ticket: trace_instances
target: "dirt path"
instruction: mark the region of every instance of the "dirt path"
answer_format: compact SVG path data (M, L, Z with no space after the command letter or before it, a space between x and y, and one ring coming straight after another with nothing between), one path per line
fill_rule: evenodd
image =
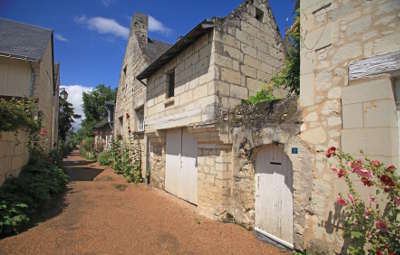
M69 185L69 190L63 200L59 201L55 207L46 214L47 220L19 235L0 240L0 255L7 255L97 255L166 254L204 254L208 255L217 254L281 254L279 250L267 244L257 240L252 233L236 225L210 221L195 214L191 206L161 191L155 190L142 185L127 184L123 178L114 174L111 169L105 169L82 159L76 152L64 161L72 181Z

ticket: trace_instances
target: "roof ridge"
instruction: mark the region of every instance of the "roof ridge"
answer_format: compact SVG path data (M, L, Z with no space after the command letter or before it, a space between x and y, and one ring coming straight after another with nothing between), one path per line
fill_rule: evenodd
M22 25L28 26L30 27L39 29L44 30L51 32L54 32L54 30L36 25L34 25L22 22L23 21L18 21L6 18L2 18L1 16L0 20L2 20L15 23Z

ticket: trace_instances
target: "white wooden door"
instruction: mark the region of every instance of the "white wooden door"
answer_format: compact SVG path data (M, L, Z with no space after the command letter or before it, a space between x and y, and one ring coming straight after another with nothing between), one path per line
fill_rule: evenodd
M171 130L167 132L166 139L166 164L165 183L165 187L167 191L173 194L178 194L178 186L179 174L181 166L181 137L182 139L181 129L174 129L176 130Z
M184 129L175 129L167 132L166 147L166 190L171 193L183 199L192 203L197 204L197 143L194 137Z
M292 168L290 160L281 148L277 145L268 145L257 153L256 158L256 172L255 177L256 187L255 210L255 226L257 231L278 242L290 248L293 248L293 191Z
M182 146L181 169L181 178L180 182L181 192L181 197L186 200L192 203L197 204L197 143L194 136L189 133L185 130L183 130L182 137Z

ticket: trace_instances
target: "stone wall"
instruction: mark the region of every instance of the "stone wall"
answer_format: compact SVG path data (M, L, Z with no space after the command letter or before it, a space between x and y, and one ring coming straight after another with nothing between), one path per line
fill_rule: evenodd
M252 106L243 105L238 107L229 119L232 126L233 149L232 153L233 165L233 174L230 199L231 201L229 212L235 222L250 228L254 227L256 213L255 210L255 161L257 153L267 145L274 144L280 144L292 163L293 177L294 245L296 249L302 249L304 246L304 232L306 228L305 216L310 204L309 199L311 195L312 173L312 168L307 145L300 138L300 119L301 113L297 107L297 101L295 97L291 97L287 99L275 101L271 103L263 103ZM292 152L292 148L297 148L298 154Z
M0 132L0 185L2 185L6 178L10 176L18 177L22 167L27 164L29 158L28 141L28 134L22 130L17 132Z
M4 57L0 57L0 95L9 96L21 96L27 97L31 96L32 91L30 85L32 77L32 70L29 63L24 61L11 59Z
M355 61L400 50L400 18L398 14L400 10L400 2L395 0L357 1L320 0L303 0L301 4L301 89L300 102L303 112L302 139L311 150L313 177L311 205L306 217L305 247L309 249L316 247L326 253L341 252L343 240L334 223L335 208L334 203L338 192L343 190L324 158L324 152L330 146L337 146L356 154L361 149L365 149L368 156L377 157L385 162L398 164L398 147L393 143L398 143L397 125L394 114L395 110L393 94L390 83L390 74L383 74L378 77L367 77L349 82L349 65Z
M264 0L256 0L254 1L246 1L229 15L225 18L219 21L214 31L215 49L214 56L217 74L215 84L219 105L223 108L228 109L232 109L243 100L255 95L259 89L269 82L274 75L281 70L285 56L285 50L281 36L268 2ZM256 8L263 12L263 16L259 21L256 17ZM277 96L282 96L283 90L275 91Z
M146 132L152 132L159 129L171 128L209 122L214 120L215 106L216 100L214 82L216 73L212 58L213 38L212 33L207 33L201 37L172 60L154 73L148 80L148 84L145 115ZM168 86L167 72L175 69L175 86L174 97L167 98L166 94Z
M132 19L130 33L121 70L115 109L114 120L114 136L120 136L122 139L122 146L130 146L131 138L134 138L135 146L136 147L140 148L142 159L142 175L145 176L146 172L146 160L145 153L146 139L142 130L139 131L136 110L144 106L146 95L146 89L145 85L138 81L136 77L143 69L149 65L150 61L149 57L145 55L145 50L148 44L147 29L148 31L148 16L136 12Z

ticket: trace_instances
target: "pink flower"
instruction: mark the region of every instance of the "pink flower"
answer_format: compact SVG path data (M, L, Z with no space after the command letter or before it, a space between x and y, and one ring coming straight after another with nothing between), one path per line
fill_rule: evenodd
M380 161L378 160L372 160L371 163L373 166L378 167L381 165Z
M365 211L364 215L365 219L367 219L368 221L370 214L370 212L369 211Z
M340 194L339 194L337 198L337 199L336 203L341 206L346 206L347 205L347 201L342 198Z
M355 199L354 201L354 197L350 194L348 194L348 197L351 203L354 205Z
M332 147L329 148L326 153L326 157L329 158L332 156L335 156L336 154L336 148L332 146Z
M395 204L398 206L400 206L400 197L399 196L395 196L394 199Z
M361 160L358 160L354 161L350 163L350 167L351 167L353 172L358 172L363 166L362 162Z
M41 128L40 133L41 136L44 137L47 135L47 130L45 128Z
M343 176L347 175L347 170L343 169L339 169L337 172L339 178L343 177Z
M371 196L369 198L370 203L374 204L375 202L375 197Z
M380 220L379 220L377 221L376 222L376 228L383 232L386 232L387 231L387 227L386 223Z
M369 170L362 168L358 169L355 172L362 177L371 178L373 177L372 173Z

